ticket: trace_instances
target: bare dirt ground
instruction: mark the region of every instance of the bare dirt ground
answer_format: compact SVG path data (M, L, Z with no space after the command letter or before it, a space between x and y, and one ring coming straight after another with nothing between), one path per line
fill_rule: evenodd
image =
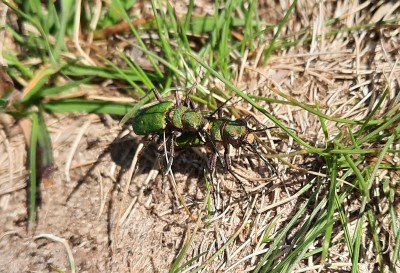
M34 238L40 234L49 234L67 240L72 252L78 272L166 272L184 244L196 229L197 234L188 253L193 257L204 252L215 253L235 232L240 231L237 241L206 267L205 272L241 272L252 269L258 260L257 256L247 257L252 253L263 252L265 244L258 240L274 216L279 215L280 221L270 228L280 230L305 200L295 193L313 177L274 160L279 172L279 177L273 175L265 164L253 154L239 156L233 151L234 168L242 174L243 186L253 198L248 198L239 182L219 168L212 191L213 202L210 215L205 215L204 202L207 192L204 170L207 163L206 151L202 148L188 149L179 153L172 167L177 189L170 176L162 176L154 146L147 147L138 158L137 166L132 166L132 161L139 146L144 140L118 126L119 117L78 114L46 116L54 149L55 169L52 177L40 184L41 201L38 212L38 220L33 229L27 231L27 161L26 142L22 129L23 125L1 114L0 133L0 272L69 272L70 266L66 251L62 244L45 238ZM391 88L388 98L395 98L399 89L400 67L398 63L399 31L397 27L367 31L318 40L314 38L309 47L295 46L272 57L267 66L258 66L256 59L244 59L234 65L238 69L234 83L251 94L279 98L267 86L273 86L305 104L315 105L316 101L327 115L364 120L375 102L373 98L388 84ZM317 24L335 13L345 14L342 27L353 26L360 16L369 16L376 21L398 14L395 1L384 5L365 8L361 3L342 1L340 7L326 2L324 8L304 2L286 27L294 32L305 25L314 26L317 34L324 33L324 27ZM292 106L281 104L265 104L265 108L310 143L320 143L323 134L317 117ZM272 133L269 137L264 136L264 143L279 153L287 153L297 148L292 139ZM331 272L348 272L351 264L346 250L338 248L330 254L329 261L339 266ZM320 171L325 164L311 155L291 158L291 163L310 171ZM374 267L370 253L365 253L360 266L360 272L371 272ZM192 216L183 208L177 192L181 193ZM327 122L330 134L337 132L334 122ZM265 6L259 5L267 13L270 6L267 0ZM383 105L382 111L391 109L394 105ZM210 86L221 84L210 80ZM253 111L248 105L240 105L248 110Z

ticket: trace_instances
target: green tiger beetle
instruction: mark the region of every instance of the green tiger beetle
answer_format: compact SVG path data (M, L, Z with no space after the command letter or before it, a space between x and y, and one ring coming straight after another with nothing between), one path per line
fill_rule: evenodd
M163 134L167 134L163 141L159 146L158 150L162 151L164 146L165 148L168 143L170 159L168 163L167 171L172 164L175 153L176 140L179 139L179 142L184 141L192 143L192 141L198 142L201 137L200 133L208 122L206 116L210 113L197 110L188 95L194 90L197 85L196 81L188 92L184 101L180 99L178 92L175 92L175 102L171 101L163 101L158 92L154 88L153 91L158 102L159 103L141 110L133 117L132 122L133 131L138 135L155 135L160 136ZM164 147L164 152L167 152Z
M224 156L223 165L229 172L231 168L231 161L229 151L229 147L230 145L236 148L245 148L258 155L271 169L274 173L278 173L275 167L257 151L258 142L257 142L255 133L264 131L269 128L255 129L249 128L248 123L253 116L249 115L243 118L232 120L222 117L217 118L211 117L209 122L208 133L207 131L209 142L208 140L209 147L211 145L214 151L210 160L210 171L215 168L217 157L220 157L215 143L221 143L224 148Z
M159 102L152 106L142 109L133 118L132 123L133 131L138 135L155 135L159 137L164 136L163 141L158 145L158 150L167 154L167 149L171 158L167 159L167 173L171 167L175 153L175 148L206 145L213 150L209 164L210 171L215 169L217 158L219 158L223 167L230 171L231 167L231 162L229 152L229 144L235 148L246 147L261 157L266 162L268 161L257 152L257 142L255 138L255 133L267 130L265 129L252 129L248 127L248 122L252 116L234 120L222 117L221 107L226 104L226 102L217 109L214 113L198 110L188 96L195 88L197 84L196 81L188 92L183 102L180 98L178 92L175 92L175 102L171 101L163 101L157 91L153 89L156 98ZM216 143L220 143L224 148L224 157L220 156ZM218 118L214 117L218 111Z

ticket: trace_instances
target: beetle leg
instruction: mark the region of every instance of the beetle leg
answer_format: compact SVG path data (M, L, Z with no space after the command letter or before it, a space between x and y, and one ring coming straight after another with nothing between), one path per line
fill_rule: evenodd
M195 109L195 105L194 104L190 99L189 95L194 91L197 85L197 82L194 82L187 93L184 103L184 105L191 108L191 109Z
M181 99L178 92L176 90L175 93L176 106L180 106L181 104Z
M171 136L170 139L170 158L173 158L175 155L175 151L174 146L176 139L176 131L173 131Z
M211 173L215 168L218 154L215 152L213 153L212 154L210 158L210 166L209 166Z
M169 137L168 135L168 140L165 141L169 142L170 147L169 152L169 159L167 155L166 157L167 165L166 169L164 173L165 175L170 171L173 161L175 155L175 151L174 147L176 139L176 131L172 131L172 133ZM167 147L166 148L167 150Z
M249 114L250 115L248 115L243 118L246 122L247 123L253 116Z
M156 90L158 89L153 88L152 90L156 98L159 102L162 102L163 101L158 91Z
M231 167L231 163L229 151L229 144L225 144L227 145L224 145L224 158L227 171L228 169L229 171Z
M215 143L211 138L211 136L207 133L205 133L206 141L209 143L207 144L211 144L211 147L213 151L213 153L210 160L210 169L211 171L215 168L217 157L219 158L222 165L225 169L225 163L220 154Z
M270 171L277 176L279 176L278 170L277 169L271 161L271 160L266 159L262 154L258 152L256 148L250 146L251 148L249 149L259 156L260 159L269 167Z
M165 138L165 134L164 133L164 137L161 143L158 144L157 148L157 152L161 153L165 153L167 152L166 145L170 138L170 136L166 137Z

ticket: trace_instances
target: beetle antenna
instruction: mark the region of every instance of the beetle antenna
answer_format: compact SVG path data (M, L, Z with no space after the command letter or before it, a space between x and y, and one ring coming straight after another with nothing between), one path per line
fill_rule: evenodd
M271 160L268 160L257 151L257 150L254 146L250 146L252 151L253 152L259 156L262 160L263 161L267 164L271 171L277 176L279 176L278 171L274 165L269 161Z
M252 132L261 132L267 130L278 128L280 127L277 126L273 126L271 127L267 127L260 129L250 129L250 128L248 129Z
M217 112L219 112L222 108L223 107L231 100L234 98L232 97L228 99L223 103L211 114L208 116L210 117L214 116Z

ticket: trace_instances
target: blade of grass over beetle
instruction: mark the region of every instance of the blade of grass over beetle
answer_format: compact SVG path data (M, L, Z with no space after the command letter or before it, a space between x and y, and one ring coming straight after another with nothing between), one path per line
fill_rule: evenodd
M318 152L322 152L322 149L315 148L307 143L301 139L296 135L276 118L268 112L246 94L239 89L235 86L228 80L213 69L207 64L198 58L198 57L191 53L185 52L185 54L194 59L200 64L208 70L211 74L219 79L235 92L239 96L241 97L255 108L266 116L289 135L295 139L299 143L311 151Z

